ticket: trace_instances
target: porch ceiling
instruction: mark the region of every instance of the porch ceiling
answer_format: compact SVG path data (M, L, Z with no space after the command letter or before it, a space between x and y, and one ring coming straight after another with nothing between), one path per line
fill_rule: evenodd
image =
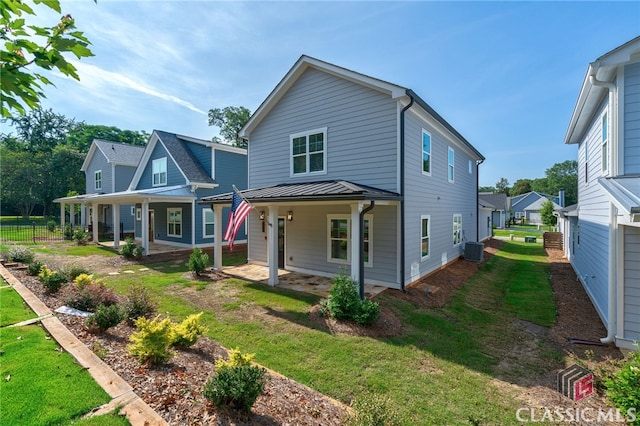
M174 186L153 188L133 191L126 191L102 194L88 194L71 197L63 197L53 201L59 203L90 202L97 201L103 204L120 203L131 204L144 201L153 202L191 202L197 198L190 190L189 186L181 185L179 186Z
M347 181L338 180L326 181L283 184L239 191L249 202L271 202L314 201L365 200L380 200L399 201L403 198L397 193ZM231 204L233 192L202 198L202 204Z

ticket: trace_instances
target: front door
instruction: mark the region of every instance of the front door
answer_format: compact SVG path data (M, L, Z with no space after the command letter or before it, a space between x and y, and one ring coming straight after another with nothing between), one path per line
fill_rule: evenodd
M285 218L278 218L278 268L284 269L285 265Z
M155 231L154 216L154 210L149 210L149 242L153 242L154 240Z

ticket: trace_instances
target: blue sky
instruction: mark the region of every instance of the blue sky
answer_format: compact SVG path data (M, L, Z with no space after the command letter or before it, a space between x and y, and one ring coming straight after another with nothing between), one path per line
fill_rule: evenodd
M610 50L640 34L640 2L268 2L160 1L62 1L63 13L71 13L78 27L91 40L94 57L75 62L81 78L80 82L57 75L48 75L57 88L48 87L43 105L78 121L150 132L155 128L210 140L218 131L206 123L209 108L242 105L254 111L299 57L304 54L413 89L488 158L480 169L480 185L493 186L503 176L512 184L518 179L544 177L546 169L559 162L576 158L576 146L564 146L563 139L588 63Z

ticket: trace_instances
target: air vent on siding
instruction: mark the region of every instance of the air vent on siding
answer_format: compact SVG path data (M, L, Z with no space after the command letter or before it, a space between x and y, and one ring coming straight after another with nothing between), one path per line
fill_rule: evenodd
M476 262L483 262L483 254L484 244L479 242L466 242L464 250L464 259L469 260Z

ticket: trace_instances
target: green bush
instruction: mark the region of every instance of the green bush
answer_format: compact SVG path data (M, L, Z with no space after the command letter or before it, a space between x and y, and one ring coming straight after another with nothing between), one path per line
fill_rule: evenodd
M26 264L33 262L35 256L32 250L23 246L15 245L10 247L8 252L7 257L9 261L25 263Z
M81 228L77 228L73 231L73 235L72 238L77 244L78 245L86 245L89 240L89 234L86 232Z
M45 265L38 261L33 261L27 265L27 271L28 275L32 276L36 276L40 273L42 266L44 266Z
M49 220L46 226L48 231L50 232L54 232L56 227L56 222L52 220Z
M361 397L354 400L353 405L353 410L347 415L344 423L348 426L391 426L404 424L403 420L388 398L373 394L366 394Z
M124 314L125 318L130 325L133 325L136 320L141 317L145 317L147 318L157 310L158 303L152 299L150 292L147 288L139 284L134 284L128 288L123 305Z
M136 327L138 331L132 334L128 339L133 343L127 347L128 353L137 358L141 364L159 364L164 362L171 358L173 354L170 349L170 347L174 339L173 334L174 325L169 318L162 319L158 316L150 321L143 317L138 318L135 322Z
M41 282L45 288L49 293L55 293L59 291L63 284L67 283L67 279L66 275L61 272L57 271L52 271L48 268L46 266L42 266L40 272L38 276Z
M631 353L622 366L622 368L613 375L605 380L606 395L625 416L631 409L640 410L640 348L637 350ZM640 425L640 417L640 413L637 413L639 417L629 424L633 425Z
M190 315L184 320L181 323L174 326L174 339L173 344L182 347L188 347L193 345L196 343L200 336L208 332L208 328L201 323L200 319L203 315L203 311L198 314L194 314Z
M61 272L65 274L70 281L75 281L76 278L81 275L88 275L90 271L82 265L78 264L69 264L61 267Z
M103 283L92 281L89 283L83 283L81 286L75 283L65 288L62 298L66 305L83 311L94 312L99 305L111 306L119 303L121 299L110 289L105 287ZM82 276L81 274L76 280Z
M379 303L368 300L361 300L358 293L357 284L352 278L342 273L334 278L334 283L330 291L329 297L321 301L322 310L323 314L328 315L337 320L352 320L364 326L369 326L376 322L379 315Z
M201 248L195 248L190 255L188 265L190 270L197 276L203 271L207 268L209 258L207 254L202 252Z
M142 255L142 248L137 245L132 237L128 237L125 239L125 243L120 249L120 254L124 257L128 259L139 259Z
M228 407L250 412L253 405L258 397L262 392L266 383L266 369L252 365L243 365L234 367L228 366L224 366L220 368L216 368L216 375L205 383L203 391L203 395L217 407Z
M70 240L73 238L74 232L74 228L72 224L68 223L66 223L64 228L63 233L64 240Z
M87 319L86 324L90 326L96 326L100 331L104 331L119 324L123 319L123 312L120 304L107 306L103 305L99 305L95 311L95 313Z

